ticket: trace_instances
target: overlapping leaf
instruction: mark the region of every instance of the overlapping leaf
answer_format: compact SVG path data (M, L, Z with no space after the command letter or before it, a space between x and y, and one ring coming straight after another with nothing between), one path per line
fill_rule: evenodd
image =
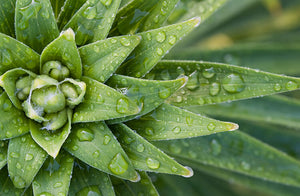
M50 0L52 7L55 17L56 18L58 18L58 16L65 2L65 0ZM77 1L79 0L75 1L75 2L79 2Z
M83 67L83 71L84 75L92 78L101 82L105 82L116 70L132 51L140 42L140 37L136 36L119 36L121 37L116 37L99 41L79 48L79 51L81 56Z
M16 0L6 0L8 1L3 1L0 6L0 32L8 35L12 37L16 36L15 35L14 23L15 7Z
M46 46L53 40L57 37L59 33L54 14L53 13L50 1L48 0L31 1L23 0L17 0L16 4L15 17L15 22L16 36L18 40L24 43L29 46L36 51L40 53L43 49Z
M41 148L36 144L29 134L11 139L9 143L8 150L8 156L7 158L9 175L12 180L15 187L18 188L24 188L29 186L38 172L42 166L47 157L47 153Z
M111 126L114 132L121 144L123 148L131 160L135 168L144 171L148 171L173 174L189 177L193 175L193 171L188 167L184 167L178 163L170 157L148 142L124 124L118 124Z
M140 119L130 121L126 123L130 128L137 131L140 135L144 137L148 140L164 140L175 139L188 138L200 136L213 134L219 132L236 130L238 127L238 125L233 123L223 122L208 118L204 116L195 114L167 104L163 104L150 113L139 118Z
M117 176L121 178L126 179L133 181L139 181L139 176L132 165L130 160L127 156L114 136L109 129L105 124L106 123L98 122L97 123L79 124L73 124L72 131L64 146L65 149L79 159L91 166L107 173Z
M6 141L0 141L0 170L6 165L7 161L7 151L8 145Z
M185 61L162 61L147 77L158 79L170 79L175 78L182 74L189 75L189 80L186 86L168 99L168 102L178 106L197 105L204 105L249 98L295 90L299 88L300 82L299 78L285 76L273 74L252 69L223 64L203 62Z

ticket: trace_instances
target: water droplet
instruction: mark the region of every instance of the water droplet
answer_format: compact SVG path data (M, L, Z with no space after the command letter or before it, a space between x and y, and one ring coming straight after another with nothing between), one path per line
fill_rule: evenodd
M12 104L10 100L8 99L6 99L3 104L2 107L5 112L10 111L12 107Z
M93 152L92 156L95 158L97 158L101 155L100 154L99 150L95 150L97 151Z
M11 152L10 155L10 157L15 158L19 158L19 153L13 152Z
M210 95L214 96L218 94L220 91L220 83L216 82L215 82L211 84L210 87L209 91Z
M222 147L220 143L215 139L213 139L210 144L212 154L216 156L220 154L222 149Z
M188 77L188 81L186 85L186 88L192 91L197 89L199 87L198 72L196 71L194 72Z
M209 131L213 131L216 127L216 125L215 124L211 122L211 123L208 124L207 127Z
M207 78L208 79L212 78L213 76L214 78L215 72L212 66L211 68L210 68L204 69L202 72L203 77Z
M189 115L187 118L186 116L186 122L188 125L192 125L193 123L193 117L192 119Z
M173 143L169 145L169 150L173 153L177 154L181 152L182 151L181 147L177 145L174 143Z
M169 44L174 45L176 43L177 39L178 38L174 35L171 35L169 38Z
M139 152L143 152L145 148L143 144L139 144L138 146L137 144L137 151Z
M15 176L13 176L12 180L15 187L18 188L24 188L26 186L26 182L25 181L21 176L17 175Z
M178 127L173 128L172 132L173 130L173 133L178 134L181 132L181 128L177 126Z
M238 74L234 73L233 74L227 75L227 76L223 78L222 83L223 88L228 92L231 93L236 93L244 91L245 85L243 78Z
M20 163L18 161L16 164L16 168L19 169L23 168L22 167Z
M111 141L111 137L109 135L105 135L103 140L103 144L106 145Z
M27 153L25 156L25 161L29 161L33 159L33 155L31 153Z
M173 166L171 170L173 171L171 172L177 172L178 170L178 168L174 166Z
M285 85L287 90L294 90L298 88L298 84L297 83L293 81L290 81L285 84L287 85Z
M159 97L162 99L168 98L171 94L171 92L170 88L169 88L164 87L160 89L159 92Z
M153 128L149 128L149 127L145 129L145 131L146 135L150 136L154 135L154 131Z
M88 19L94 19L96 17L97 13L96 7L90 7L86 8L87 9L83 12L83 16Z
M156 50L156 51L159 56L163 55L163 51L164 52L162 48L158 47Z
M120 41L123 46L130 46L131 45L130 40L124 37L123 39L122 37Z
M135 140L133 139L127 135L125 135L123 139L126 144L129 144L133 142Z
M205 102L206 101L202 98L199 98L197 102L198 102L199 105L203 105Z
M5 135L7 138L11 138L13 135L10 131L6 131Z
M152 39L151 33L147 32L146 35L146 37L150 42Z
M147 166L151 169L158 169L160 166L160 162L158 160L148 157L150 158L147 158L146 162Z
M181 103L183 100L182 96L176 96L176 100L174 100L178 103Z
M76 131L76 135L79 141L83 142L86 141L92 141L94 139L94 135L93 131L87 128L80 128Z
M117 112L122 114L128 112L129 107L129 103L127 99L126 98L122 98L118 100L117 103L116 110Z
M75 146L72 146L72 150L74 151L78 150L79 147L77 145L73 145Z
M13 61L12 55L10 51L7 49L3 49L1 52L2 57L2 61L1 61L3 65L10 65Z
M38 195L40 196L53 196L51 193L47 192L43 192Z
M245 170L250 170L251 167L250 164L244 161L241 162L241 167Z
M112 173L117 174L115 175L119 175L122 174L126 172L128 168L128 164L124 157L119 153L115 155L109 164L109 166L108 166Z
M156 40L160 43L164 42L166 38L166 33L162 31L160 32L156 35Z
M100 0L102 4L106 6L110 6L112 2L112 0Z
M280 91L282 87L281 86L279 83L276 83L274 86L274 90L276 91Z

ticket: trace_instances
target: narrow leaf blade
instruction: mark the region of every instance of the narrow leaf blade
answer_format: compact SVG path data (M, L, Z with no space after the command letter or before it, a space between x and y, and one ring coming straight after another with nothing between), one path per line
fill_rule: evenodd
M60 14L61 9L65 2L65 0L50 0L51 2L52 8L56 19L57 17L58 19L59 12Z
M14 20L15 10L15 6L16 0L6 0L8 1L3 1L0 6L0 32L8 35L12 37L15 37Z
M111 126L114 132L121 144L123 148L128 155L136 169L144 171L149 171L153 172L166 173L185 176L186 177L190 177L193 175L193 171L190 168L182 166L173 159L148 142L124 124L119 124Z
M6 141L0 141L0 170L6 165L7 161L7 155L8 145Z
M96 123L74 124L70 135L64 146L65 149L76 157L91 166L99 170L109 174L117 176L121 178L126 179L133 181L139 181L139 176L132 165L129 158L127 156L116 139L115 138L108 127L102 122L98 122Z
M238 129L238 125L233 123L218 121L204 116L189 112L185 110L167 104L163 104L152 112L139 118L140 119L130 121L126 123L129 127L136 131L142 136L148 140L153 141L158 140L181 139L213 134L219 132L228 131L232 131Z

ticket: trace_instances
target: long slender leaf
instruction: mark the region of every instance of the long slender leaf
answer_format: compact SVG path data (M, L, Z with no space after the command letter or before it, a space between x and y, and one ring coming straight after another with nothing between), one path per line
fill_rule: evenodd
M22 0L17 0L16 5L15 21L16 35L17 39L28 45L36 51L40 53L46 45L47 45L58 36L59 33L54 14L49 0L32 1Z
M73 168L74 158L70 155L65 152L61 152L58 157L54 160L51 156L46 161L44 165L40 170L32 184L34 195L39 195L49 193L47 194L58 195L67 195L68 193L72 171Z
M173 140L161 142L153 142L156 146L175 157L182 158L198 163L205 164L229 170L274 182L299 187L300 182L299 175L300 170L299 169L300 165L298 161L275 149L255 139L248 135L241 132L236 131L223 134L221 133L203 137L194 138L187 140Z
M132 162L134 167L139 170L156 172L173 174L177 175L181 175L186 177L190 177L193 175L193 171L189 167L184 167L178 163L170 157L148 142L124 124L118 124L111 127L120 142L123 148L128 155Z
M100 194L107 196L113 196L115 195L113 186L112 185L109 175L106 174L98 170L88 166L83 163L75 162L74 172L73 173L70 188L69 195L74 195L87 194L85 195L94 194Z
M121 178L126 179L133 181L139 181L139 176L132 165L130 160L125 153L118 142L113 135L108 127L102 122L96 122L98 123L93 123L77 124L73 125L71 133L64 146L65 149L76 157L89 165L106 173L117 176Z
M299 78L291 77L269 73L257 70L224 64L192 61L163 61L157 65L153 71L149 73L147 77L158 79L170 79L175 78L182 74L189 75L189 80L186 86L168 99L168 102L178 106L199 105L204 105L249 98L295 90L299 88L300 80Z
M56 19L57 18L58 18L59 13L61 12L61 8L62 8L65 2L65 0L50 0L51 2L52 8Z
M6 141L0 141L0 170L6 165L7 161L7 153L8 145Z
M87 77L83 77L82 80L86 83L87 87L84 101L78 106L76 108L74 113L72 123L81 122L90 122L99 121L122 117L126 116L133 115L139 112L138 106L131 100L126 96L111 88L97 81Z
M140 42L140 37L136 36L119 36L121 37L116 37L99 41L82 47L79 50L81 56L83 67L83 71L84 75L92 78L101 82L105 82L116 70L120 65L128 56L132 51Z
M156 140L161 140L178 139L195 137L200 136L213 134L219 132L228 131L232 131L238 129L238 125L233 123L223 122L208 118L204 116L198 115L167 104L163 104L152 112L139 118L140 119L130 121L126 123L129 127L136 131L142 136L151 141Z
M186 83L186 78L182 77L175 80L167 81L162 81L144 80L125 76L119 75L113 75L107 82L108 85L122 92L137 104L142 110L136 115L118 119L111 120L107 121L111 124L126 121L134 118L138 115L142 115L146 114L151 111L164 102L165 100Z
M42 166L47 157L47 153L41 148L36 144L29 134L23 136L11 139L9 143L8 150L8 159L7 157L9 175L12 180L15 187L18 188L24 188L29 186L33 180L39 170Z
M125 63L121 65L117 72L118 73L136 77L141 77L148 73L167 52L180 40L187 34L200 24L201 20L198 18L194 18L187 21L173 25L168 26L153 30L137 34L141 36L142 38L141 42L132 53L131 55Z
M16 0L5 0L7 1L3 1L0 6L0 32L8 35L12 37L15 37L14 20L15 10L15 6Z

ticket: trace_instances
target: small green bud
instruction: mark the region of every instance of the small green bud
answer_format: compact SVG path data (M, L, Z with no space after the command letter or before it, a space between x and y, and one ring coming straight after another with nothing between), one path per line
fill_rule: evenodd
M46 113L55 113L60 111L64 109L66 104L66 102L64 94L55 86L49 86L51 87L46 87L39 89L34 90L31 98L33 103L38 106L43 108Z
M33 80L32 77L28 76L24 76L26 77L23 77L18 80L17 79L16 85L16 89L20 90L25 88L28 87L30 88L32 81Z
M62 127L66 124L68 119L67 116L67 110L65 109L61 111L57 113L55 113L47 114L43 117L50 121L43 122L43 126L48 130L53 130L53 131L58 129Z
M49 75L50 77L59 81L60 81L68 77L70 73L69 69L65 66L61 65L61 63L57 61L50 61L46 63L45 63L42 70L42 73L45 74Z
M69 98L74 99L78 97L78 92L77 94L76 88L73 84L69 83L64 83L61 85L61 89L63 93L65 96L65 97Z

